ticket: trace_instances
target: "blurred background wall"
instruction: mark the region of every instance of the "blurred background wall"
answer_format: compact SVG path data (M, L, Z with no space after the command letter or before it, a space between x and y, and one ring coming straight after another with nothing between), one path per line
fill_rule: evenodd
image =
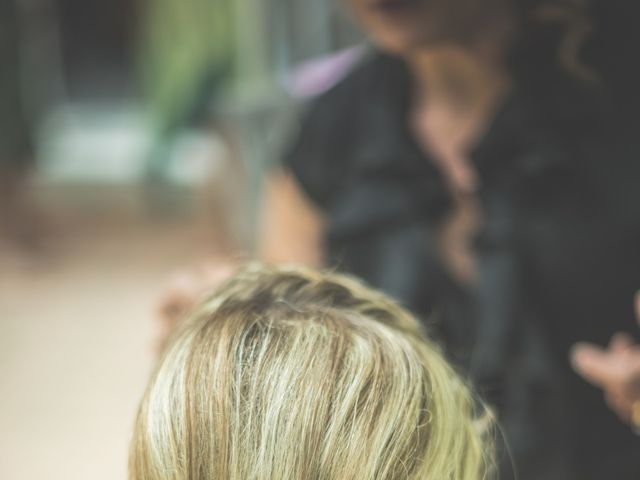
M16 127L16 115L26 118L18 133L27 140L2 150L2 232L0 246L0 479L95 480L125 478L127 446L133 416L154 357L155 303L168 277L175 269L216 253L251 249L262 174L277 150L296 106L294 72L307 61L359 43L360 37L336 0L3 0L0 29L5 47L0 56L2 128Z

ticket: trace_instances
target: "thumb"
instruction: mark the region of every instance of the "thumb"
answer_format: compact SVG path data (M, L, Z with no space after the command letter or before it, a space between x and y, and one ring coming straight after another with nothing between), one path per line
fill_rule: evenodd
M575 345L571 352L571 362L574 369L578 373L591 383L598 386L602 386L610 380L611 376L611 367L609 359L605 351L595 345L583 343Z

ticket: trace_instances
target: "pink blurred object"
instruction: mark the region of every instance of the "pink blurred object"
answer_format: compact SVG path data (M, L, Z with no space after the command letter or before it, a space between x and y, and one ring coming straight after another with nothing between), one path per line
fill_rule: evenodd
M304 62L294 68L287 78L285 87L290 94L296 98L306 98L316 96L328 90L338 83L350 72L353 67L365 54L366 48L362 46L356 46L327 55L315 58Z

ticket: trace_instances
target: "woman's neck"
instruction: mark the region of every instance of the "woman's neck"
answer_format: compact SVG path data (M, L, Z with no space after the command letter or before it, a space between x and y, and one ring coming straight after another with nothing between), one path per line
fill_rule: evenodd
M470 192L475 191L478 182L473 169L467 160L468 152L486 130L497 109L503 102L510 89L510 79L498 44L481 46L477 43L475 47L447 46L417 52L408 59L413 76L415 89L410 122L420 144L430 152L434 162L438 163L448 179L453 191Z
M408 58L414 81L415 106L421 109L427 102L431 107L435 106L446 109L456 116L476 116L489 113L501 102L510 88L510 78L504 60L506 53L500 52L498 48L468 48L457 46L444 46L416 52Z

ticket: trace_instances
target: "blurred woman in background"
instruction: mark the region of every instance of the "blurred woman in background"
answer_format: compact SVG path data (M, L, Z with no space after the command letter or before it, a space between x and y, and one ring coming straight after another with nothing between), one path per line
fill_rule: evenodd
M271 260L333 265L360 276L399 299L424 319L435 310L437 323L429 326L441 336L453 358L467 365L491 401L498 407L519 479L636 479L640 474L640 440L607 409L600 393L572 372L568 360L571 347L578 340L604 345L615 330L634 332L633 295L640 285L640 176L636 86L638 68L633 62L629 3L623 2L508 0L352 0L351 5L376 48L340 82L310 104L282 170L269 181L262 256ZM503 478L513 469L506 461Z
M436 346L420 334L418 321L388 298L349 278L301 269L277 269L255 266L241 270L205 302L173 336L148 387L138 415L131 446L129 479L134 480L279 480L302 479L383 480L399 479L488 480L492 461L490 435L492 427L464 384L444 359Z
M375 48L337 84L311 102L281 169L269 179L260 256L269 260L334 266L362 277L415 311L445 343L449 354L468 369L499 412L509 447L502 466L502 479L512 475L511 456L519 480L637 479L640 474L640 440L607 409L600 393L571 370L568 352L577 340L604 345L614 331L634 332L633 295L640 285L640 175L636 83L639 68L634 64L633 13L623 0L351 0L351 5Z

